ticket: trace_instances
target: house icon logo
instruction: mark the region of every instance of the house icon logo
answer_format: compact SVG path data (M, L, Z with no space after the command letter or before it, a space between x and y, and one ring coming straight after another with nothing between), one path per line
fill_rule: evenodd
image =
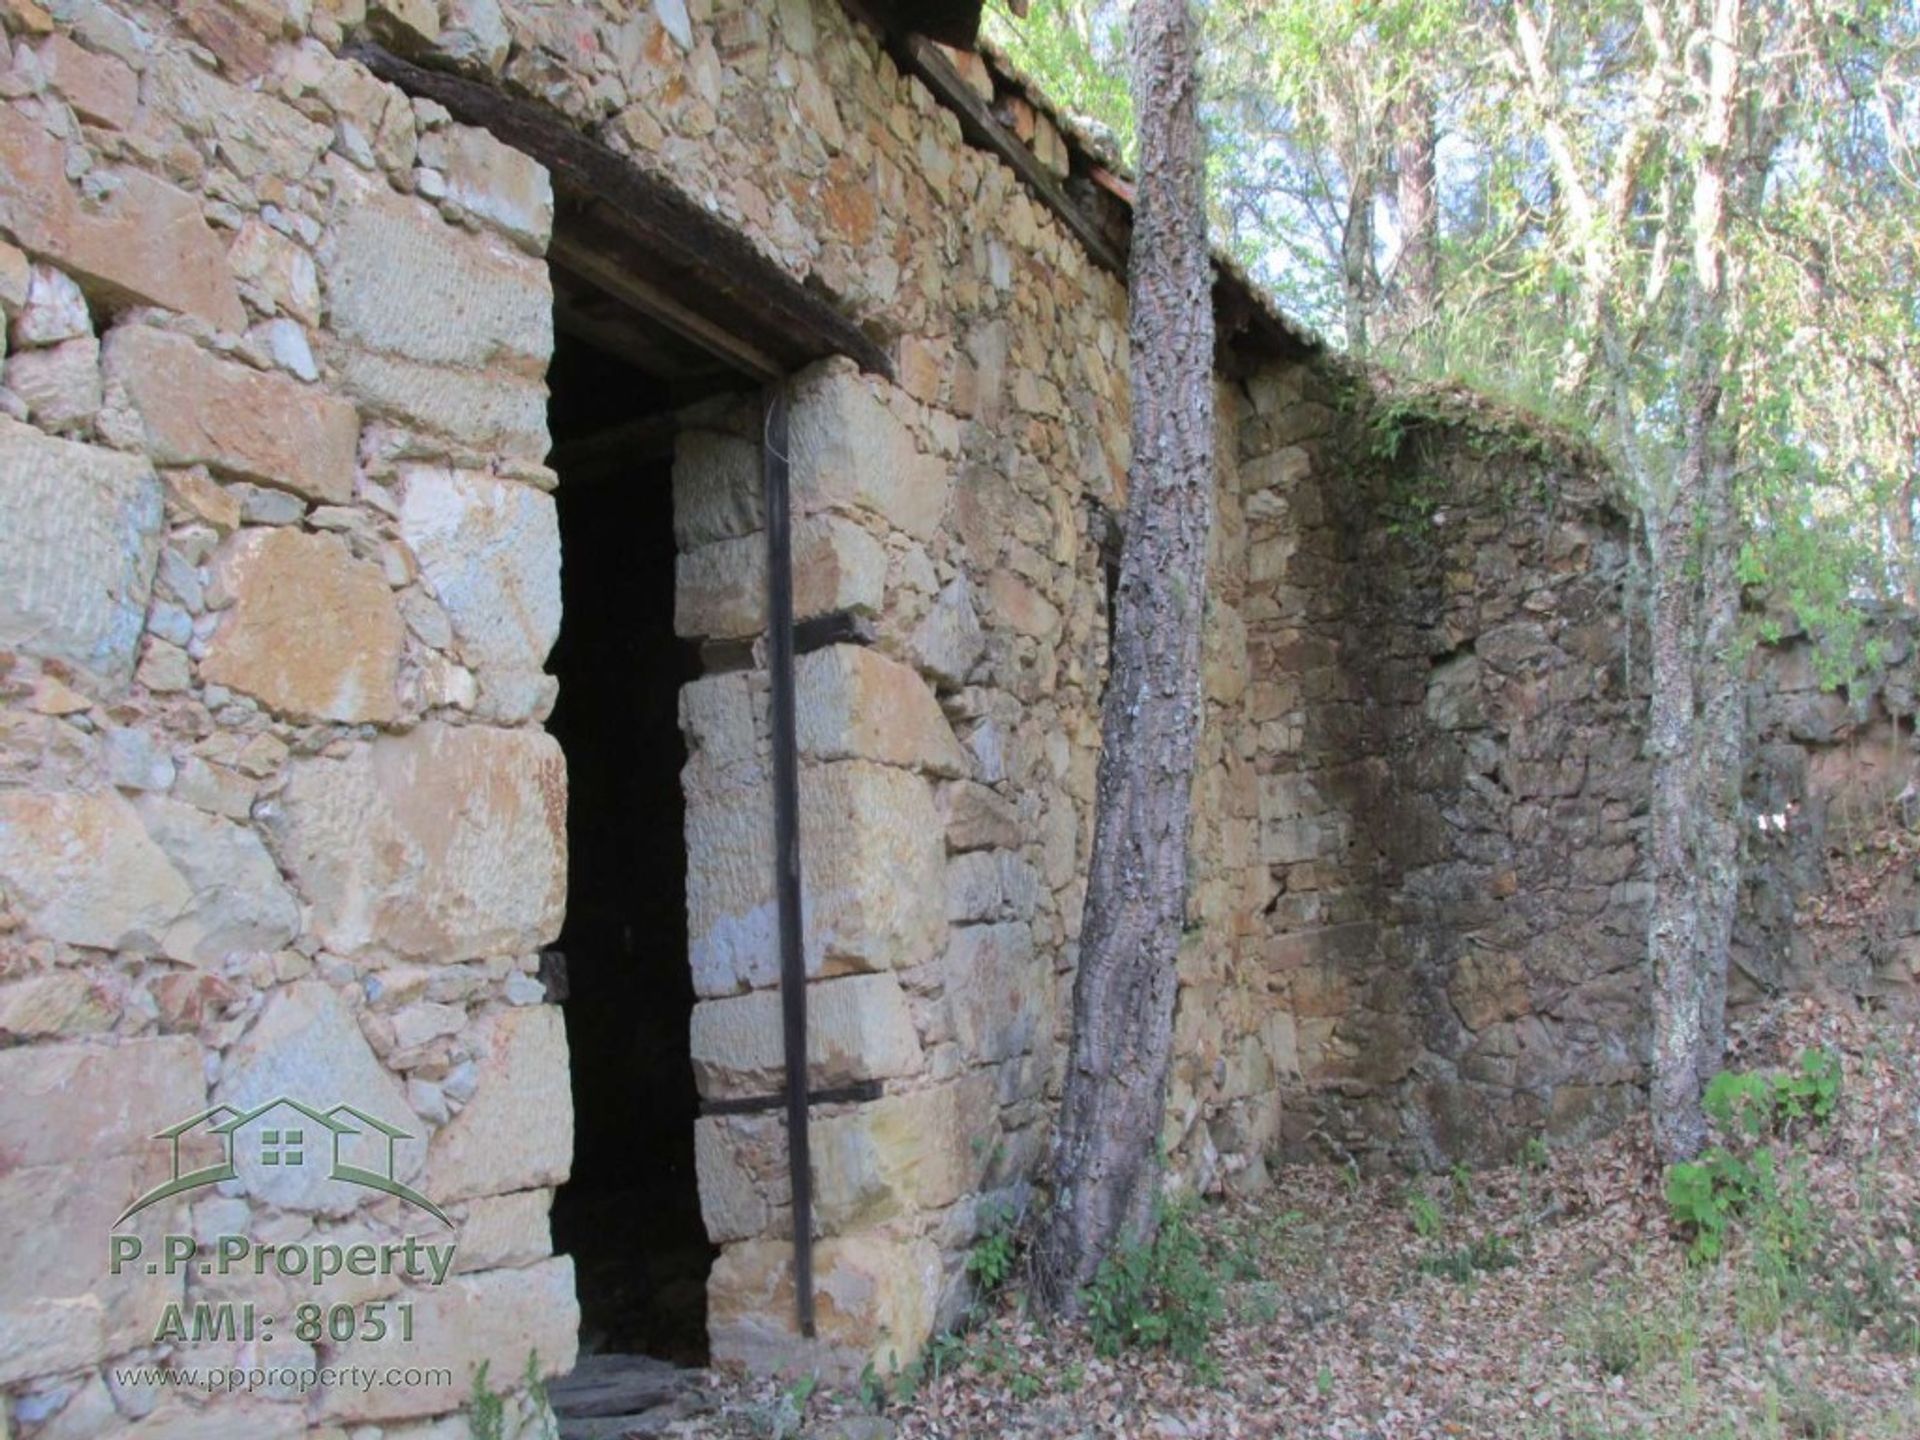
M158 1132L152 1138L171 1143L171 1178L137 1198L115 1221L116 1226L155 1203L185 1192L239 1178L241 1158L250 1159L250 1168L281 1171L324 1166L327 1178L394 1196L424 1211L451 1228L453 1223L439 1206L395 1176L397 1142L417 1137L352 1105L340 1103L323 1110L283 1095L246 1111L227 1104L216 1105ZM217 1163L183 1171L182 1141L206 1137L218 1140L223 1158Z

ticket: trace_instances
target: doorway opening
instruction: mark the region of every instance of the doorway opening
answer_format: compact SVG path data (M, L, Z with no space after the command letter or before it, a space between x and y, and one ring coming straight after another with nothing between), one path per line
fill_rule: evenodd
M554 1246L575 1259L583 1355L648 1355L688 1366L707 1361L706 1282L715 1253L702 1222L694 1166L694 1123L700 1106L689 1051L689 1022L695 999L688 960L679 688L701 672L697 648L673 634L675 541L671 481L675 413L698 397L750 385L701 351L556 263L554 270L556 334L548 402L562 551L563 622L550 664L559 681L559 699L548 725L568 756L568 914L559 942L575 1116L574 1168L553 1203Z

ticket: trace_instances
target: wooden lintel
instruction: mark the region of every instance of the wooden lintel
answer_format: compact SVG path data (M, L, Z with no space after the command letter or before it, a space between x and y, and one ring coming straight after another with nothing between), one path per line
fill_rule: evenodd
M549 250L550 261L577 276L756 379L764 381L778 380L787 368L763 350L683 304L601 250L557 230Z
M462 123L484 129L549 168L558 191L593 201L616 217L621 227L656 260L656 283L670 275L680 312L700 315L698 296L719 296L730 313L756 317L752 334L738 342L789 369L800 361L838 354L852 358L863 370L892 378L893 366L885 351L844 314L755 249L749 241L665 181L577 129L564 115L537 101L510 95L495 86L412 63L373 43L357 40L340 52L407 93L436 101Z
M625 477L640 463L670 459L679 427L678 416L672 412L645 416L607 428L555 448L549 457L549 466L562 476L564 484L572 486L602 475Z

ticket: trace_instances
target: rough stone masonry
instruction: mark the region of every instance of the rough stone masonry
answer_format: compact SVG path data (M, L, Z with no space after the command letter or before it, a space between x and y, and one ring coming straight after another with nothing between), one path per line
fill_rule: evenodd
M1125 506L1125 292L1002 160L964 142L958 120L832 0L5 0L0 4L0 1427L0 1435L455 1437L480 1362L498 1384L571 1367L579 1322L570 1260L553 1255L546 1215L572 1154L566 1033L535 972L565 910L566 759L542 727L556 694L544 662L563 621L544 377L552 346L551 181L530 159L339 56L362 33L538 101L681 189L890 345L897 383L830 361L791 378L797 611L862 615L872 638L805 655L797 679L813 1084L878 1081L880 1097L815 1113L820 1342L793 1334L785 1150L777 1117L715 1114L697 1122L715 1361L758 1368L903 1363L966 1303L965 1253L985 1222L1024 1201L1044 1154L1079 928L1105 650L1104 541ZM1324 362L1241 357L1226 368L1193 901L1167 1137L1183 1179L1202 1189L1263 1184L1269 1154L1360 1154L1430 1163L1493 1152L1528 1127L1579 1135L1634 1104L1641 1055L1638 982L1641 660L1633 654L1631 546L1592 461L1549 441L1490 447L1484 416L1440 416L1383 450L1367 385ZM459 1234L454 1273L436 1287L373 1276L343 1298L411 1300L417 1339L283 1339L288 1364L441 1368L452 1382L219 1395L116 1378L126 1363L244 1364L245 1339L154 1345L153 1318L168 1302L296 1303L284 1276L106 1276L107 1236L122 1209L168 1173L156 1132L199 1111L334 1094L413 1127L395 1175L447 1209ZM708 674L682 690L694 1066L709 1100L768 1092L779 1077L765 672ZM673 467L678 631L704 641L750 640L761 628L764 559L753 417L715 401L684 414ZM139 1234L245 1235L272 1245L393 1243L416 1222L397 1198L359 1204L254 1177L160 1202L130 1223ZM1830 794L1823 746L1872 733L1886 790L1911 768L1911 683L1832 704L1800 669L1770 733L1773 790ZM1070 161L1054 116L1021 101L1011 125L1056 174ZM1006 90L977 56L954 57L987 99ZM1891 936L1883 971L1916 964L1911 937ZM1773 913L1752 933L1778 962L1784 923Z

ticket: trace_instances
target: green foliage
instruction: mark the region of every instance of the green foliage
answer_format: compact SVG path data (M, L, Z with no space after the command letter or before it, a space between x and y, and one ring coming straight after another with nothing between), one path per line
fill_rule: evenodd
M505 1440L508 1413L506 1395L491 1388L489 1381L490 1361L482 1359L473 1373L468 1410L469 1429L474 1440ZM537 1351L530 1350L521 1380L534 1413L539 1417L542 1440L555 1440L557 1428L551 1409L546 1384L540 1370Z
M1032 7L1024 18L1014 16L1004 0L992 0L984 14L986 34L1003 48L1019 70L1035 82L1046 97L1070 115L1109 132L1122 161L1132 162L1134 130L1126 57L1126 42L1121 12L1096 0L1051 0Z
M503 1395L492 1390L488 1382L490 1361L482 1359L473 1375L468 1411L469 1425L473 1440L504 1440L505 1428L505 1399Z
M1082 1295L1096 1353L1110 1358L1129 1348L1165 1348L1204 1373L1212 1368L1205 1350L1212 1328L1225 1313L1218 1275L1209 1263L1207 1243L1193 1224L1191 1201L1166 1206L1151 1241L1122 1243L1099 1267L1092 1285Z
M1496 1233L1487 1233L1457 1247L1424 1257L1419 1261L1418 1268L1422 1274L1450 1279L1458 1283L1468 1283L1479 1273L1509 1269L1520 1262L1509 1241Z
M1439 1233L1442 1223L1440 1207L1424 1190L1415 1189L1409 1192L1407 1201L1411 1222L1416 1234L1423 1239L1431 1239Z
M1666 1197L1671 1217L1691 1235L1690 1257L1699 1262L1719 1259L1733 1223L1747 1214L1757 1202L1771 1195L1774 1182L1774 1163L1771 1151L1759 1150L1748 1160L1722 1147L1712 1147L1698 1161L1677 1163L1668 1169Z
M1721 1072L1707 1085L1702 1102L1704 1111L1725 1134L1755 1139L1786 1130L1794 1121L1808 1119L1823 1123L1831 1118L1841 1091L1841 1065L1835 1053L1821 1048L1808 1048L1799 1053L1793 1068L1783 1072Z
M1710 1148L1698 1160L1674 1165L1668 1169L1666 1197L1671 1217L1690 1236L1690 1257L1697 1262L1718 1260L1734 1223L1754 1219L1763 1251L1791 1270L1804 1260L1812 1245L1812 1216L1801 1179L1783 1192L1773 1151L1758 1147L1745 1154L1723 1145ZM1746 1147L1775 1134L1788 1135L1797 1121L1824 1123L1832 1117L1841 1094L1842 1072L1838 1056L1825 1049L1802 1050L1791 1068L1781 1072L1720 1072L1704 1090L1703 1108L1727 1140Z
M968 1274L973 1277L983 1297L998 1292L1014 1274L1021 1251L1021 1240L1012 1216L1002 1213L990 1218L986 1231L969 1251L965 1264Z

